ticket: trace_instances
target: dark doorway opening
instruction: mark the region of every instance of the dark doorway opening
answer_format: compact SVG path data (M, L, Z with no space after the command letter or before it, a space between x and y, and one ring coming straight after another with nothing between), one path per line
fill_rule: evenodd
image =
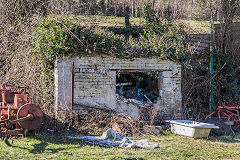
M137 102L150 105L157 102L159 95L159 72L126 72L122 71L117 73L116 82L116 93L121 97L123 97L129 100L130 99Z

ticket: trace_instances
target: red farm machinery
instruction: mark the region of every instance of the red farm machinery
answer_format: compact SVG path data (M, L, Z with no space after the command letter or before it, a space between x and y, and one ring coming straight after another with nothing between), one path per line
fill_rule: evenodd
M219 130L215 129L212 130L213 134L217 135L230 134L234 132L232 131L240 131L240 102L235 103L233 102L232 101L231 105L227 105L224 103L216 108L215 111L214 111L206 117L206 122L215 124L215 125L219 126L220 129ZM210 118L213 117L215 118Z
M17 91L11 91L6 85L2 85L2 88L0 88L0 136L3 141L8 145L10 146L14 139L16 135L26 135L26 133L30 130L38 129L43 122L43 113L40 108L40 107L34 104L32 104L28 103L27 93L26 91L26 87L18 87ZM9 140L10 138L11 142L10 144Z

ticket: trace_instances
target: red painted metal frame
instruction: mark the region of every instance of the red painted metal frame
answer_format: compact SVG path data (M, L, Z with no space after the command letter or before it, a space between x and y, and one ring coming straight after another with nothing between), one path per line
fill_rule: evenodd
M222 103L222 105L217 107L217 109L208 115L207 114L206 119L211 117L212 115L216 115L216 118L221 121L226 122L233 122L232 128L235 129L239 129L240 125L240 102L236 103L232 103L232 106L226 106L225 103Z
M9 136L12 137L19 134L25 133L28 131L26 130L31 130L35 129L39 127L43 121L43 114L39 106L33 104L29 104L27 101L26 87L21 87L16 91L18 92L13 92L4 85L2 85L2 89L0 89L0 138L2 138L7 145L11 145L8 141Z

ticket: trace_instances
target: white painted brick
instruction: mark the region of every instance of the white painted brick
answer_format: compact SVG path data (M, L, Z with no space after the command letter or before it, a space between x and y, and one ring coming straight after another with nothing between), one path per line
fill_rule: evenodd
M78 104L82 104L94 107L101 108L106 108L115 110L116 112L120 112L116 104L118 104L124 108L129 107L129 111L131 110L131 106L125 106L122 104L117 103L116 99L115 91L116 77L116 72L109 70L116 69L131 69L162 70L171 69L171 71L162 71L163 83L160 92L161 99L158 101L162 101L160 108L165 111L166 115L175 114L177 113L176 110L181 109L181 66L170 61L164 61L157 58L137 58L129 60L120 59L111 57L102 58L98 57L83 57L79 58L75 58L64 58L66 59L59 58L55 64L56 67L55 72L55 97L56 95L55 109L58 110L62 108L66 109L71 103L71 77L72 63L74 60L74 70L75 74L74 81L74 103ZM135 113L125 113L133 116L137 116L137 109ZM178 109L175 109L177 105Z
M163 70L162 75L164 78L168 78L172 77L172 71L164 71Z

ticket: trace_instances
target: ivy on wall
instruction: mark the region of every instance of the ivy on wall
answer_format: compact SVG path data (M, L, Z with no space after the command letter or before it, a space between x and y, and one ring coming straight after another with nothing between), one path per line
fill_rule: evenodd
M104 55L115 55L120 56L124 51L129 46L125 45L125 41L124 36L119 35L115 35L111 33L106 34L106 32L100 28L96 27L88 29L78 26L73 25L70 21L63 21L49 20L45 21L38 25L38 27L34 29L33 33L32 44L34 48L33 54L39 58L43 60L43 69L46 74L53 78L53 72L55 61L57 56L75 56Z
M170 21L165 21L164 23L158 24L158 28L156 28L157 25L148 26L144 29L136 29L132 28L131 32L135 34L140 34L139 39L134 39L130 37L129 41L126 41L125 37L129 35L130 31L122 29L114 32L107 30L107 31L99 27L92 27L88 28L75 25L70 21L61 19L61 21L55 20L46 20L41 23L34 29L33 34L32 43L34 47L34 55L38 56L45 61L44 68L52 70L53 69L55 60L57 56L91 56L102 55L115 56L121 58L130 57L125 54L129 49L134 48L140 49L146 53L145 56L149 57L153 56L157 56L163 59L172 59L170 60L181 62L185 60L187 56L186 43L187 38L186 34L183 30L183 28L169 22ZM136 53L132 56L137 57L141 56Z

